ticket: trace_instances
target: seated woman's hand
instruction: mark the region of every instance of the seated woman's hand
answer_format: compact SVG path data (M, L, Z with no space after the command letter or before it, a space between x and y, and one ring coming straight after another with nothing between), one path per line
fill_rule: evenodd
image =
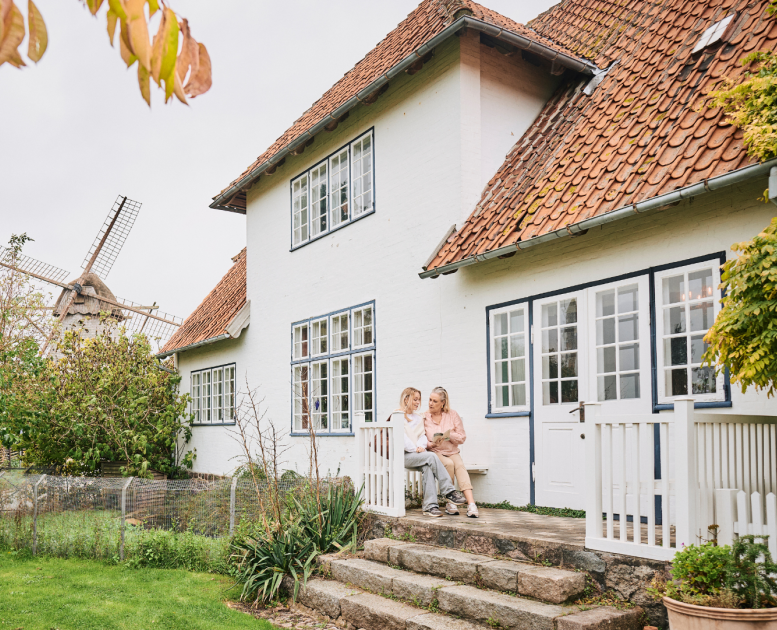
M421 453L426 451L426 449L422 447L417 447L416 450L417 453Z

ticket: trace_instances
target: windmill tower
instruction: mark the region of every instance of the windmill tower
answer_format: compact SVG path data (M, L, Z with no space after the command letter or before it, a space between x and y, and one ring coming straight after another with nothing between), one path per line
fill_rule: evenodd
M142 204L122 196L118 196L84 260L81 275L65 283L65 279L72 276L67 271L23 255L13 257L11 252L0 246L0 266L6 267L63 289L53 308L53 314L59 321L63 330L80 329L83 336L94 337L102 331L101 314L124 324L128 332L142 332L160 344L164 344L181 324L182 319L159 311L156 305L142 306L131 301L116 297L104 281L111 269L131 230ZM51 334L41 349L41 354L45 353L51 341Z

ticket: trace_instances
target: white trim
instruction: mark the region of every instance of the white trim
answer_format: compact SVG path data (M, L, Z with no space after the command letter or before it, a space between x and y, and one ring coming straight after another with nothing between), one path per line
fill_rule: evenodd
M529 411L531 402L531 397L529 371L529 303L525 302L490 311L489 331L491 390L491 413L501 413L515 411ZM500 399L497 393L497 388L507 387L511 403L513 398L512 387L522 384L524 388L525 404L498 405ZM505 338L508 359L498 357L495 344L497 327L496 322L497 317L506 314L508 328L507 332L498 336ZM497 383L497 362L506 365L509 372L511 372L515 361L523 361L523 381L513 379L510 373L507 382ZM512 320L510 313L522 311L523 328L520 332L511 330ZM512 357L512 346L510 342L512 337L519 338L523 336L523 354Z
M693 394L692 389L692 372L694 366L698 367L699 361L693 362L689 345L691 337L701 338L709 328L691 331L691 307L697 304L712 302L713 312L708 324L712 325L721 308L719 291L720 279L720 261L716 259L696 264L664 270L655 274L654 281L656 324L656 367L658 403L671 403L680 398L690 398L698 402L715 402L725 400L724 374L720 374L715 379L716 392L709 394ZM663 281L667 278L684 275L685 295L688 291L688 275L701 270L711 270L712 274L711 287L711 294L697 299L684 300L676 303L672 308L684 307L685 331L674 335L665 333L665 311ZM666 372L665 357L665 340L673 337L686 339L686 363L676 365L678 370L684 368L690 371L687 377L688 392L673 396L666 393Z

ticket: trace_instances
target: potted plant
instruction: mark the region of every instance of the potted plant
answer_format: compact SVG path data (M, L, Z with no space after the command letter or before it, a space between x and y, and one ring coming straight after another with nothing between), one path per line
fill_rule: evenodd
M718 546L713 542L685 547L674 555L670 580L654 579L648 591L656 600L662 600L668 611L670 630L777 630L777 566L772 559L765 541L768 537L748 535L738 538L732 546Z

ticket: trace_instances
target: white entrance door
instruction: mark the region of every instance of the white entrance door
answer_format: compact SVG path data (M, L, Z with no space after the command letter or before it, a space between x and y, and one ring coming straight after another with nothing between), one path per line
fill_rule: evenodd
M535 504L552 507L584 508L584 445L578 409L581 401L600 403L605 415L649 413L651 402L648 277L644 276L536 301L534 305L534 356ZM639 459L652 467L651 454L646 453Z

